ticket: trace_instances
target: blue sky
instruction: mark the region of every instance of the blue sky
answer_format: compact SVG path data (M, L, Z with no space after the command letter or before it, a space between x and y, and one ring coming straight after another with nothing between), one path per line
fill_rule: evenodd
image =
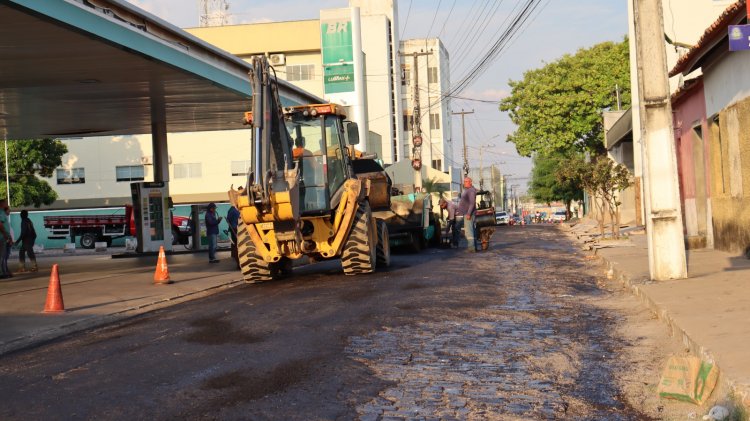
M604 41L621 41L627 32L627 2L623 0L541 0L538 7L521 32L503 51L486 71L459 95L468 98L496 101L509 93L508 80L521 80L524 71L540 67L563 56ZM507 27L507 17L520 0L397 0L402 39L439 36L446 46L453 61L451 65L451 78L454 83L471 68L474 62L497 37L497 30ZM494 163L499 165L504 173L513 175L513 184L519 184L524 191L531 165L530 159L518 157L514 145L504 140L515 128L506 115L499 112L496 104L453 99L452 112L474 109L474 114L466 115L466 129L470 166L479 166L479 146L491 144L496 146L484 149L484 164ZM229 12L233 23L246 23L314 19L318 17L320 9L346 7L348 0L229 0ZM198 27L199 12L198 0L127 0L134 4L179 27ZM460 166L461 121L457 115L452 122L456 154L452 159Z

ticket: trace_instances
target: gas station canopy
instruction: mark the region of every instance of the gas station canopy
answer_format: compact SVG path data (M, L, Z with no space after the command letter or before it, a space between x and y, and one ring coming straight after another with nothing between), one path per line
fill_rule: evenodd
M243 112L249 110L251 91L248 76L249 64L122 0L0 0L0 138L11 139L152 133L152 123L165 121L167 132L242 129ZM280 80L279 94L284 105L319 102L323 100Z

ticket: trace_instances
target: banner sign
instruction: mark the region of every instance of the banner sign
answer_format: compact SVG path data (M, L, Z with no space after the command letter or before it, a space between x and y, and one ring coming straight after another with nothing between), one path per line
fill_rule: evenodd
M325 94L348 92L354 92L354 67L352 33L352 24L349 18L332 20L321 20L321 46L324 83L324 90Z
M737 51L750 50L750 25L730 25L728 29L729 47L729 51Z

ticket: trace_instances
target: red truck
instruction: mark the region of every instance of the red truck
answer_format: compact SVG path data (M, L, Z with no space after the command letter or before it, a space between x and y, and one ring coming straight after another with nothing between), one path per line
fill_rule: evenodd
M128 236L136 236L136 231L133 210L131 205L126 205L124 214L112 215L61 215L44 217L44 226L48 233L48 239L63 239L70 238L71 242L75 243L75 238L80 236L80 243L81 247L90 249L95 247L95 242L106 242L109 247L113 239ZM179 244L188 245L192 232L192 225L189 217L172 215L172 226L173 244Z

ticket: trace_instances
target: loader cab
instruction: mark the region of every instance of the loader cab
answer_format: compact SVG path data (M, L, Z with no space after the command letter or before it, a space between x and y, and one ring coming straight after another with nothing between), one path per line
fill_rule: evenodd
M303 215L318 215L330 212L333 203L349 174L347 164L346 143L343 128L343 115L337 112L337 107L333 104L316 105L292 107L285 109L286 127L294 143L293 158L301 172L300 195L300 210Z

